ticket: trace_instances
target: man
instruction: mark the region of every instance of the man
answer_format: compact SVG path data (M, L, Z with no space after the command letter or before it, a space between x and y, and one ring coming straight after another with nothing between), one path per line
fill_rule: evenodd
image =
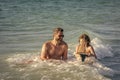
M41 60L55 59L56 60L67 60L68 47L67 43L63 41L64 34L63 33L63 29L61 28L55 28L53 32L53 40L48 41L43 44L40 56Z

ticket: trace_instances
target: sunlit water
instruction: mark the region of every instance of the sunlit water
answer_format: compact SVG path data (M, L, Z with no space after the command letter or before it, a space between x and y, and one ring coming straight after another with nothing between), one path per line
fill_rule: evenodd
M0 80L119 80L120 78L120 48L120 13L120 1L118 0L76 0L33 0L0 0L0 68L1 66L0 73ZM65 62L56 60L52 61L40 61L39 56L41 50L42 44L47 40L52 39L52 30L58 26L64 28L64 35L65 35L64 39L68 44L69 47L68 52L68 60ZM91 64L82 63L76 60L73 54L75 50L75 48L78 43L78 38L83 32L89 35L91 39L91 43L95 50L98 60Z

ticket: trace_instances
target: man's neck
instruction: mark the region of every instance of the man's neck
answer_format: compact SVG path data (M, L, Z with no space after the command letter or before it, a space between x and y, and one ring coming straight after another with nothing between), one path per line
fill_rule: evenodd
M61 42L53 39L52 42L55 46L58 46L60 43Z

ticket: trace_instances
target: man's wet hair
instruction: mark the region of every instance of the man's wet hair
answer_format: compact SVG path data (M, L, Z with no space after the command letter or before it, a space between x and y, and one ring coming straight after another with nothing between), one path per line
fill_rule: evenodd
M54 29L53 32L53 36L59 32L63 32L64 30L62 28L58 27Z
M64 30L62 28L58 27L59 28L55 28L53 32L63 32Z

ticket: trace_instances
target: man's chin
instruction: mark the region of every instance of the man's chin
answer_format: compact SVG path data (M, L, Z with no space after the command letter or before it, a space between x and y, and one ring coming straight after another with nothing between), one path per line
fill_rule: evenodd
M59 42L60 40L60 42L64 40L60 39Z
M57 40L58 43L62 42L62 40Z

